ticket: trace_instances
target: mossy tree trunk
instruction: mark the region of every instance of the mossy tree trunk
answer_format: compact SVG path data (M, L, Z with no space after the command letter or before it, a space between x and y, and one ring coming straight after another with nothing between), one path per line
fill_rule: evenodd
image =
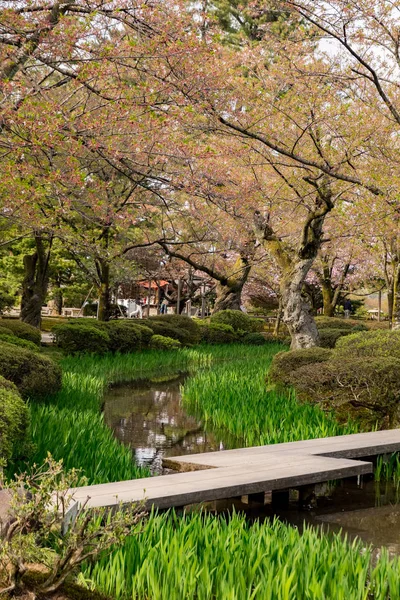
M55 289L53 294L54 304L55 310L58 315L62 315L63 303L63 292L61 286L61 277L57 276L54 281Z
M22 285L21 312L20 317L22 321L40 329L41 319L41 310L47 294L49 281L49 264L53 239L53 236L44 236L40 234L36 234L34 238L35 244L35 251L29 255L25 255L23 260L24 268L24 277Z
M217 281L217 285L216 289L217 295L213 311L213 313L228 309L233 310L241 310L242 302L242 293L244 286L248 279L251 269L248 254L242 253L235 264L233 274L225 280Z
M318 332L310 305L304 293L304 283L321 245L323 224L326 216L333 207L331 190L328 182L323 178L321 183L314 181L310 182L316 189L315 205L313 210L309 210L302 227L301 238L296 247L291 246L276 235L270 224L269 215L256 211L254 217L255 229L260 240L266 250L274 259L281 271L280 292L282 301L283 319L291 336L291 349L309 348L317 345L319 341Z
M336 285L333 281L333 274L335 262L335 258L332 258L327 255L322 255L321 257L322 268L321 272L317 271L317 275L321 286L323 302L323 315L329 317L333 317L339 300L341 292L342 292L350 269L350 260L343 267Z

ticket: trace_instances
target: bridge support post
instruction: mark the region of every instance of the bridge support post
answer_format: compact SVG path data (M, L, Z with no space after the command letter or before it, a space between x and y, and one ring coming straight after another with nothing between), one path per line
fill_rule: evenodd
M287 508L289 504L289 490L275 490L277 491L272 491L272 504L273 508Z
M265 503L265 492L258 492L260 493L256 493L250 494L248 496L248 504L260 504L264 505Z

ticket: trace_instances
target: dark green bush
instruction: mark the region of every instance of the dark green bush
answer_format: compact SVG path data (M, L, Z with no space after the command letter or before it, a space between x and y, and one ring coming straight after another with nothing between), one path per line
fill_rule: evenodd
M338 341L334 354L338 358L345 358L348 356L361 358L368 357L394 357L400 359L400 330L374 330L370 331L357 333L348 336Z
M254 345L263 345L269 342L267 340L261 333L255 332L252 333L248 333L244 335L241 339L241 342L245 344Z
M153 330L153 334L171 338L177 340L184 346L190 346L197 342L197 335L194 339L191 334L187 329L179 328L179 329L171 325L170 323L157 320L146 320L146 324ZM192 341L195 339L196 341Z
M322 363L327 361L331 358L332 354L331 350L319 347L307 348L309 349L294 350L287 352L280 352L274 356L269 373L270 380L275 383L286 384L290 384L290 378L293 371L295 371L304 365L307 365L315 363Z
M2 318L0 321L0 326L12 332L12 334L19 338L25 339L34 343L39 346L41 342L41 334L39 330L34 327L16 319L6 319Z
M115 320L108 323L107 329L110 340L109 349L114 352L127 353L136 351L142 348L142 328L130 322L119 321ZM153 335L152 330L150 335Z
M16 337L11 330L5 327L0 327L0 335L4 335ZM19 338L17 339L21 339L23 338ZM1 320L0 322L1 324Z
M86 325L90 326L95 327L102 330L107 330L107 328L108 322L103 321L99 321L95 318L85 318L78 317L74 318L68 319L68 322L65 324L72 325Z
M264 328L264 323L262 319L254 318L239 310L224 310L216 313L211 316L211 323L223 323L231 326L235 332L241 331L244 332L255 332L260 331Z
M290 374L287 378L287 383L294 387L300 399L311 401L317 403L326 403L330 408L334 408L346 419L349 414L356 416L371 425L377 424L380 428L392 426L399 419L400 393L400 359L392 358L379 358L366 357L361 361L356 357L350 355L344 360L332 360L322 363L314 363L301 366Z
M4 342L28 349L35 352L39 352L40 350L38 346L32 342L25 339L16 337L13 334L9 335L2 332L7 331L6 328L0 328L0 342Z
M187 332L186 337L189 344L195 344L199 342L201 335L198 324L191 318L185 315L165 314L167 315L159 315L151 317L145 321L145 325L153 328L153 323L159 323L165 326L171 327L176 330L182 331L183 330Z
M342 329L329 328L325 329L319 329L320 344L319 345L324 348L334 348L338 339L342 337L350 335L352 330L346 329Z
M110 346L110 337L106 330L95 326L83 324L66 324L64 325L59 325L53 328L52 332L55 337L56 345L68 354L71 354L80 352L95 353L101 354L107 352Z
M7 461L13 458L22 457L28 448L29 410L27 405L21 397L16 386L11 382L0 376L0 459Z
M181 348L181 343L177 340L172 338L160 335L153 335L150 341L150 348L160 350L173 350Z
M57 392L61 386L61 369L49 358L38 353L6 343L0 342L0 375L6 379L14 383L23 397L38 398Z
M367 326L359 321L350 319L338 318L334 317L316 316L315 321L319 330L324 329L330 328L337 329L353 329L354 327L361 328L364 330L368 330Z
M222 323L216 323L205 321L200 321L199 325L201 333L201 342L209 344L221 344L232 343L238 341L238 337L233 330L232 326Z
M154 334L153 330L140 321L136 322L138 324L132 323L133 324L140 329L142 340L142 347L148 347L150 343L151 338Z

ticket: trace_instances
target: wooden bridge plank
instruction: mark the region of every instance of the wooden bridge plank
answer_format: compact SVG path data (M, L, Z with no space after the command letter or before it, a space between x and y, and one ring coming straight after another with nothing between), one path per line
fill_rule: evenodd
M183 469L192 467L196 469L163 476L82 487L74 490L75 500L83 502L89 496L88 506L113 506L119 503L131 503L145 500L148 506L154 505L160 508L164 508L268 491L293 488L372 472L372 463L353 459L362 456L370 456L400 450L400 429L325 438L271 445L170 458L167 463Z

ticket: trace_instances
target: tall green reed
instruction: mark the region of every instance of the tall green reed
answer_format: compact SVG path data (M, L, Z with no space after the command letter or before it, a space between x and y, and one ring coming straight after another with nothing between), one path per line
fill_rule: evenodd
M185 349L169 352L149 351L123 355L107 355L103 356L87 355L64 358L61 362L63 373L62 389L57 393L49 396L43 403L31 405L33 439L35 450L27 463L10 466L9 472L24 469L31 464L42 462L49 451L56 459L63 459L66 468L81 468L91 484L149 476L148 470L136 466L131 451L117 440L104 422L100 412L105 390L110 384L130 381L139 378L198 368L210 367L213 363L230 359L242 360L263 354L261 349L238 346L209 347L203 346L193 349Z
M242 440L244 446L260 445L293 441L359 432L359 425L354 422L349 422L345 425L339 425L333 414L322 411L318 406L298 402L293 391L279 392L272 386L267 385L268 368L277 349L272 346L262 353L253 355L251 359L242 364L234 362L216 363L212 369L200 371L186 381L183 387L183 397L185 406L204 421L214 427L223 428Z
M191 514L178 518L173 511L163 515L152 515L119 549L86 568L82 576L86 583L117 599L158 600L179 600L183 599L208 600L332 600L399 599L398 580L400 569L400 559L389 560L387 553L383 550L375 565L372 560L370 547L365 548L360 540L350 542L339 534L325 535L307 526L302 531L278 521L248 524L244 516L234 514L227 518L219 518L201 514Z

